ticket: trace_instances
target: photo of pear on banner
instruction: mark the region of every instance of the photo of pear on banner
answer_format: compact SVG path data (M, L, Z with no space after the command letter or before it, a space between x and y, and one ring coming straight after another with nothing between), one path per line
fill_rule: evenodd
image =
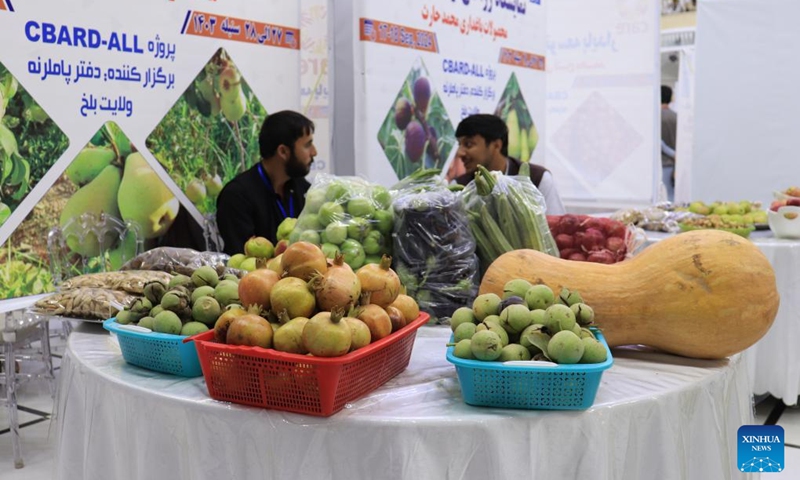
M216 210L216 199L223 185L254 164L259 158L258 134L267 113L225 50L220 48L213 56L146 140L146 146L155 156L170 176L202 214L213 214Z
M25 266L32 280L30 284L20 286L13 282L0 291L7 298L51 291L54 272L59 271L62 279L75 274L117 269L143 249L153 245L170 228L179 210L179 201L117 125L113 122L107 122L66 168L64 172L9 238L9 248L25 251L27 255L13 268L21 270ZM110 224L118 229L104 228L105 234L99 235L79 226L82 222L95 227L101 223L101 214L108 215ZM48 237L55 227L60 227L65 249L58 248L58 242L48 246ZM3 288L5 268L0 268L0 288ZM50 263L53 258L59 259L57 266Z
M400 180L420 168L442 168L455 144L454 127L438 94L433 88L428 71L422 61L418 59L405 80L378 133L378 141L397 175Z
M509 130L508 145L508 155L522 161L529 161L538 143L539 135L532 117L523 96L516 76L513 72L500 99L494 114L502 118L505 122Z
M68 147L69 142L68 138L9 71L0 62L0 226L2 226L11 214Z

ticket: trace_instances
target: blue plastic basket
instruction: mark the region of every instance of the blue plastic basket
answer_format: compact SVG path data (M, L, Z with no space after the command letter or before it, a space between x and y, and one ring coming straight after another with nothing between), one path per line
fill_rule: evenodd
M447 360L455 365L464 400L468 405L525 409L583 410L592 407L603 372L612 366L613 359L608 345L599 329L592 329L599 341L605 346L608 355L605 362L597 364L581 364L550 366L531 362L531 366L512 366L497 362L463 359L453 356L453 347L448 347L446 355Z
M118 339L124 360L128 363L150 370L186 377L193 377L202 376L202 371L194 342L183 343L186 336L160 333L155 332L147 333L133 331L123 328L114 317L103 322L103 327L107 330L116 334Z

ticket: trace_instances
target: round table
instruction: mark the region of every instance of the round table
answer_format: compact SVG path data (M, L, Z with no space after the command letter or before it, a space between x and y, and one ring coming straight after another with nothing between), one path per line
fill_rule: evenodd
M718 361L693 360L639 349L616 349L614 365L604 373L593 408L585 411L536 411L472 407L463 403L454 367L443 358L450 331L448 327L422 327L418 332L409 367L385 385L328 419L218 402L208 397L203 377L187 379L152 372L124 363L115 339L96 326L86 324L72 332L63 361L57 408L57 436L56 471L61 479L194 479L371 479L375 478L454 479L498 479L502 478L632 480L657 477L664 480L754 478L736 471L736 437L739 426L753 423L751 384L740 356Z
M770 230L752 232L750 238L770 262L775 272L780 301L778 313L772 326L765 336L745 352L749 370L753 378L753 393L760 395L768 393L781 400L787 405L796 405L800 392L800 350L797 346L800 341L800 240L782 239L775 238ZM672 235L659 232L647 232L648 244L658 241Z

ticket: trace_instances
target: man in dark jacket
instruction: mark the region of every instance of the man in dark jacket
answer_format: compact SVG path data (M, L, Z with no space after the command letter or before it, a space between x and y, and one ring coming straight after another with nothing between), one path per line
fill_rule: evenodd
M314 125L312 121L297 112L281 111L268 116L262 126L259 137L260 161L251 168L237 176L224 187L217 200L217 225L224 244L224 251L230 255L243 252L245 242L252 236L262 236L275 243L277 227L287 217L297 217L304 207L305 195L311 185L305 178L317 152L313 142Z
M455 133L459 143L457 157L463 161L466 173L454 179L458 184L466 185L473 179L475 171L480 164L491 171L500 171L507 175L516 175L519 171L521 162L517 159L508 156L508 128L501 118L495 115L487 114L475 114L466 118L459 123ZM561 215L566 213L561 199L556 189L552 174L546 168L530 163L530 179L544 196L547 215Z

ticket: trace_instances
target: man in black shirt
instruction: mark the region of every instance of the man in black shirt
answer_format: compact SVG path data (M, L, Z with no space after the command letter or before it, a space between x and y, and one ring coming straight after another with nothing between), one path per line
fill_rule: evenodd
M304 207L305 197L310 185L305 178L317 152L313 143L314 123L295 111L282 111L270 115L265 119L259 135L260 161L228 183L221 192L217 200L217 225L224 244L224 252L230 255L243 252L245 242L252 236L262 236L275 243L277 227L285 217L297 217Z

